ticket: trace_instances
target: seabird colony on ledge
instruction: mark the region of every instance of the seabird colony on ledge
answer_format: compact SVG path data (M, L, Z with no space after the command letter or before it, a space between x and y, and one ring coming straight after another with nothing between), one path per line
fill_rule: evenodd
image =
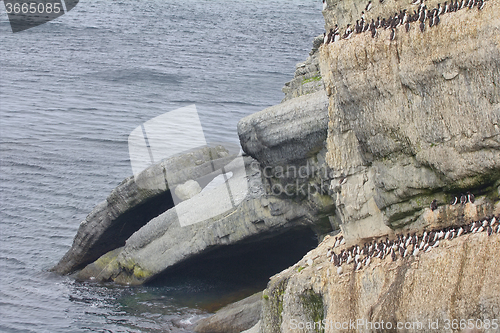
M407 233L407 235L399 234L396 239L389 240L389 239L375 241L365 243L363 247L355 245L336 253L334 249L346 243L342 235L335 238L334 246L328 250L326 255L337 268L338 275L343 274L345 265L352 265L351 270L357 271L369 265L373 258L378 258L382 260L390 256L392 261L405 258L411 256L418 256L420 252L429 252L436 247L444 240L451 240L466 234L485 232L490 236L494 233L500 234L500 215L496 216L491 216L481 221L476 221L460 226L454 226L445 228L440 230L426 231L421 235Z
M402 10L387 19L378 17L376 21L373 18L369 24L365 19L365 12L363 11L360 19L356 21L356 25L347 24L343 34L340 33L338 25L330 29L329 33L324 32L324 38L323 43L327 44L335 42L341 39L349 39L355 34L359 34L365 32L370 31L372 38L376 38L378 29L391 29L390 40L395 40L397 27L404 26L406 32L409 32L411 23L419 22L419 28L421 32L425 32L427 20L429 28L439 25L440 19L440 15L447 13L451 13L466 8L471 9L476 6L479 10L483 9L486 0L451 0L449 6L446 1L444 5L438 4L438 7L428 10L425 4L425 0L414 0L411 5L419 5L418 10L413 10L413 14L409 14L406 9ZM374 6L370 0L364 9L368 12ZM323 0L323 10L327 8L326 0ZM382 4L384 0L379 0Z

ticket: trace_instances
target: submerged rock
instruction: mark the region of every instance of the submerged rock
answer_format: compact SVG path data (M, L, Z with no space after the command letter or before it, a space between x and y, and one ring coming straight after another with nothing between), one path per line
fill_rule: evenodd
M238 333L250 329L256 325L260 319L262 306L262 291L255 294L242 300L229 305L217 311L214 315L204 319L201 319L195 326L194 331L200 333Z

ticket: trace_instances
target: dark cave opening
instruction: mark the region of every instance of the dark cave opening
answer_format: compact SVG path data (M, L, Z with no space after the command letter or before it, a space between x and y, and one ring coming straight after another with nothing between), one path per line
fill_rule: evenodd
M291 266L301 259L306 253L317 246L318 242L316 234L309 228L303 228L293 229L277 234L260 235L239 244L221 246L178 264L172 267L148 284L152 286L169 288L169 294L181 296L181 305L200 308L212 312L227 304L237 301L265 289L270 277Z

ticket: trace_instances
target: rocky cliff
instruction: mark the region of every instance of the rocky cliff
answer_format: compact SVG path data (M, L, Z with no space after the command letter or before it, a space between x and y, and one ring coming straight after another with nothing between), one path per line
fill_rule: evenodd
M244 244L257 247L263 239L277 239L290 230L301 232L306 228L314 230L320 239L341 231L348 247L382 238L396 239L402 235L452 227L500 213L500 0L488 0L480 11L476 6L441 14L437 25L427 19L423 27L417 22L377 28L377 33L361 32L327 45L316 37L309 59L297 65L295 77L283 89L286 95L283 102L241 120L238 129L241 145L247 155L242 168L232 167L234 157L222 148L206 149L152 166L137 179L128 178L83 221L71 249L54 269L62 274L80 270L77 277L130 284L145 283L192 259L232 245ZM322 244L292 267L273 277L259 302L252 301L252 313L259 313L259 304L263 306L260 320L242 315L246 302L200 324L199 330L233 332L258 322L249 332L312 332L324 329L299 325L324 320L331 323L353 320L441 322L456 319L492 320L499 317L498 233L489 237L485 231L445 240L430 251L392 261L387 258L376 258L365 268L338 273L327 253L333 247L334 237L326 237ZM421 7L395 0L375 1L367 12L365 3L351 0L328 0L324 13L327 31L338 24L341 35L363 15L365 23L411 13ZM213 179L219 175L215 170L223 167L233 175L208 195L196 191L174 208L171 198L193 178ZM222 214L203 219L203 214L211 212L211 201L224 198L227 189L247 181L247 189L233 193L236 202ZM141 185L165 183L164 174L167 166L178 165L179 173L172 184L145 191ZM228 326L227 312L241 318L238 328ZM475 194L475 200L465 195L463 204L449 205L469 191ZM438 0L425 2L428 9L439 8ZM183 225L179 217L199 223ZM364 331L392 331L374 328ZM332 326L326 332L340 331ZM428 208L434 199L437 207Z
M341 229L348 246L363 245L381 237L395 240L403 234L416 232L420 236L426 231L456 227L474 219L479 220L500 212L500 2L490 0L479 10L477 6L442 14L438 25L420 27L419 21L397 27L379 28L374 35L369 30L318 48L320 69L329 101L329 119L326 161L331 170L331 189L336 208L331 225ZM262 318L258 326L260 332L357 332L478 331L493 332L499 330L489 324L500 315L498 256L500 248L499 235L482 232L443 241L430 251L392 260L390 256L371 259L371 263L350 264L339 269L333 262L332 251L336 238L329 237L294 266L272 277L264 294ZM365 9L369 2L328 0L325 12L326 31L338 24L342 37L348 24L354 28L356 20L368 22L391 18L406 10L409 15L420 6L398 1L374 1L369 12ZM468 191L476 193L476 200L472 203L449 205ZM428 9L439 8L438 1L425 1ZM474 320L474 325L460 326L460 320ZM438 207L431 210L428 205L435 199ZM382 321L395 326L381 326ZM403 328L395 327L399 321Z
M350 265L343 265L344 271L340 276L327 253L334 246L335 238L330 236L294 266L273 277L264 293L262 321L260 325L260 332L435 332L467 331L463 325L469 318L473 323L471 332L498 332L492 326L493 320L500 317L500 286L498 258L500 251L500 233L489 236L485 232L462 236L442 243L430 252L393 261L390 257L374 258L369 266L356 270ZM456 321L459 328L461 319L462 330L452 330L451 325Z
M429 27L422 33L417 22L411 24L407 33L403 26L396 28L394 40L390 40L391 29L379 29L375 38L369 33L354 34L350 39L332 43L320 48L321 73L329 94L329 126L327 162L338 177L348 177L341 187L334 179L337 223L342 224L347 238L361 238L385 234L390 230L414 224L417 229L424 224L422 217L423 210L435 197L440 205L447 204L455 196L470 190L494 201L498 199L500 168L500 14L498 1L491 0L481 9L464 9L442 15L438 26ZM363 10L356 1L331 1L325 14L327 24L353 22ZM387 1L382 4L375 3L372 10L364 15L367 22L406 9L410 12L417 7L398 1ZM426 1L428 9L438 7L437 1Z

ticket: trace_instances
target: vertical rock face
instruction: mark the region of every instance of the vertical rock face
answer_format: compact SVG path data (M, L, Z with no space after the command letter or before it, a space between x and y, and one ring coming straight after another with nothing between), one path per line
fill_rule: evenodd
M369 31L320 48L321 73L329 96L329 127L327 161L338 177L347 176L345 184L338 187L339 180L333 180L332 185L336 186L337 222L342 225L347 238L357 239L383 235L394 229L414 225L420 227L425 224L423 213L433 199L437 199L440 206L446 204L456 195L471 190L493 205L498 200L500 185L500 7L499 0L489 0L481 11L475 7L441 15L440 24L421 32L418 27L419 22L412 23L408 34L402 25L396 29L396 38L391 41L389 37L391 29L379 29L377 37L372 39ZM344 25L361 17L362 6L352 1L331 2L324 13L328 27L333 24ZM365 13L366 21L391 16L403 9L410 11L417 8L409 4L388 0L381 5L377 0L370 12ZM437 6L437 1L425 2L429 10Z
M329 101L329 117L326 160L332 174L331 187L336 209L331 223L340 227L349 246L381 238L394 239L398 234L416 232L420 237L424 230L441 229L500 213L500 0L488 0L480 11L477 7L441 14L439 26L429 27L427 20L422 33L419 22L412 23L407 33L404 26L396 27L391 41L391 29L378 29L375 39L367 31L319 48L320 69ZM500 273L497 262L500 249L500 235L479 232L444 241L429 252L413 252L396 259L372 257L369 266L362 263L359 270L345 263L339 271L331 261L335 239L327 237L318 248L310 252L294 266L272 277L264 294L260 332L385 332L452 331L466 331L497 332L500 313ZM347 24L355 25L364 12L366 22L391 17L406 9L410 15L418 6L396 0L374 1L371 11L364 10L368 2L328 0L324 12L327 32L337 24L343 36ZM477 195L474 203L450 205L450 201L469 191ZM425 1L428 10L438 7L438 0ZM428 208L433 199L437 200L437 210ZM380 326L382 322L390 322L392 326ZM497 326L490 325L495 318Z

